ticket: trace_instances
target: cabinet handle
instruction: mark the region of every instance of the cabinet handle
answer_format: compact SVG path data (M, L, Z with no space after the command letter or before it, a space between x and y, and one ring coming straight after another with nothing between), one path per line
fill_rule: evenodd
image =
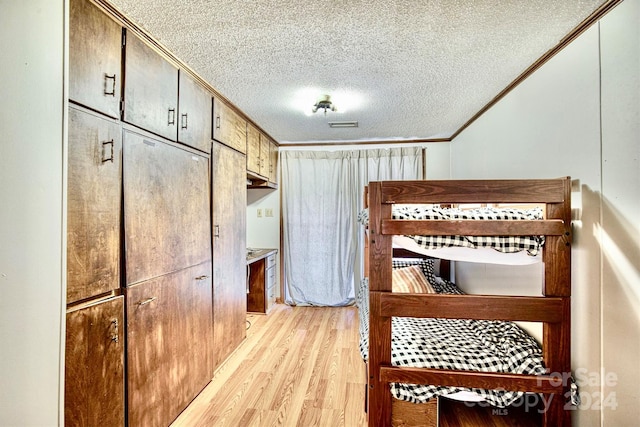
M175 108L170 108L168 111L168 125L175 125Z
M220 115L217 115L216 118L216 129L220 129Z
M214 237L220 237L220 226L218 225L214 225Z
M111 340L116 343L120 342L119 341L119 336L118 321L119 320L115 319L110 323L112 323L114 331L112 337L111 335Z
M110 162L114 163L114 140L112 139L113 140L103 142L102 145L102 163ZM106 157L107 150L106 146L110 144L110 153L109 157Z
M151 297L137 303L140 306L146 305L156 300L158 298L156 297Z
M211 276L207 275L203 275L195 277L195 280L198 281L202 281L207 279Z
M104 95L111 96L115 96L116 78L116 74L111 75L105 74ZM111 90L108 90L109 82L110 79L111 81Z
M182 114L181 115L181 129L187 129L188 125L188 114L186 113Z

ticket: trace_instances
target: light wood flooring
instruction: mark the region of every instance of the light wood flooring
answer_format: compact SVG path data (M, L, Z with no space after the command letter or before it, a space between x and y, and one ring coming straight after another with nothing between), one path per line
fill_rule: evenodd
M249 327L246 340L218 370L210 383L173 423L172 427L197 426L342 426L353 427L366 426L366 415L364 411L365 369L358 348L358 316L356 307L327 308L307 307L293 307L277 304L268 315L248 315Z

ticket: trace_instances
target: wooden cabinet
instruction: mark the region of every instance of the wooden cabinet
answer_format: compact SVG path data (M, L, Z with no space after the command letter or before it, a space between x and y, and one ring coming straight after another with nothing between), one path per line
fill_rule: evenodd
M248 275L247 312L267 313L275 303L276 291L276 250L262 250L262 254L253 259L248 260Z
M244 155L221 144L214 142L211 156L212 174L213 255L214 259L213 280L214 285L213 298L214 364L218 365L225 360L246 336L246 279L245 264L246 242L246 176L245 169L246 161Z
M269 182L276 184L278 183L277 173L278 159L278 146L275 142L270 140L269 161L269 169L268 174Z
M247 121L243 118L231 108L215 97L213 100L213 115L214 119L213 128L213 139L222 143L242 153L246 153L247 145Z
M209 158L181 146L163 142L140 133L125 130L123 145L124 212L126 283L128 285L206 261L211 259L211 240L209 184Z
M76 309L67 311L66 321L65 381L64 386L65 409L64 413L66 426L123 426L125 418L124 375L124 305L122 296L118 296Z
M124 107L123 120L158 135L173 141L177 139L178 105L178 69L131 32L127 32L125 40L125 64Z
M259 130L254 126L249 123L247 125L247 151L246 155L247 163L246 165L247 171L257 174L260 174L261 157L261 134Z
M67 244L67 304L105 293L119 288L121 187L121 169L122 132L120 124L97 114L70 108L68 141L69 147L68 161Z
M128 423L130 427L142 426L149 427L169 425L213 377L212 352L212 297L211 262L198 265L140 283L126 289L127 311L127 345Z
M211 148L212 122L212 97L210 93L185 72L180 69L179 78L179 109L178 132L178 142L185 144L202 151L209 152Z
M69 16L69 96L70 100L94 110L99 111L113 118L120 118L121 80L121 55L122 27L87 0L71 0Z

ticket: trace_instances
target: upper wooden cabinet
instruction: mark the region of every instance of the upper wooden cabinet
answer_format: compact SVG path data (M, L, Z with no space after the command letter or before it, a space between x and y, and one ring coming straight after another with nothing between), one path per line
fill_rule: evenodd
M270 146L270 139L263 134L261 134L260 153L260 175L267 177L269 176Z
M65 406L65 426L75 426L84 427L91 426L122 427L125 421L124 372L125 327L124 322L124 304L122 296L107 299L81 308L68 311L66 315L66 337L64 394Z
M261 138L261 134L259 130L254 126L249 123L247 125L247 142L246 165L247 171L252 172L256 174L260 173Z
M178 119L178 69L131 32L127 32L125 40L125 68L124 107L123 120L167 139L175 141L177 137Z
M213 139L214 139L242 153L246 153L247 147L247 124L246 120L233 110L218 99L214 97L213 102L213 115L214 119L213 128Z
M137 132L125 131L123 139L124 225L126 286L203 262L211 258L210 197L209 178L209 159L190 149L158 140Z
M98 114L69 108L68 161L67 244L67 303L73 302L102 294L119 288L121 195L121 168L122 131L119 123Z
M277 177L278 155L278 145L274 141L270 141L269 162L269 167L268 178L271 183L277 184L278 180Z
M211 148L212 122L212 98L211 94L184 71L180 70L179 75L179 109L178 132L178 141L197 149L205 152L209 152Z
M122 27L94 5L87 0L70 0L69 30L69 99L94 110L99 111L113 118L120 118L121 80L121 64Z

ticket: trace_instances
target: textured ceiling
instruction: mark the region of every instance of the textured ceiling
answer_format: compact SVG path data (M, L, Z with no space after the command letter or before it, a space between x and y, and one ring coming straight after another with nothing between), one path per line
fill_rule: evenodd
M314 2L291 0L111 0L112 4L166 47L279 142L350 141L449 137L518 76L602 4L604 0L421 0L319 0ZM319 94L330 94L339 111L306 115ZM331 129L327 121L359 121L358 128Z

